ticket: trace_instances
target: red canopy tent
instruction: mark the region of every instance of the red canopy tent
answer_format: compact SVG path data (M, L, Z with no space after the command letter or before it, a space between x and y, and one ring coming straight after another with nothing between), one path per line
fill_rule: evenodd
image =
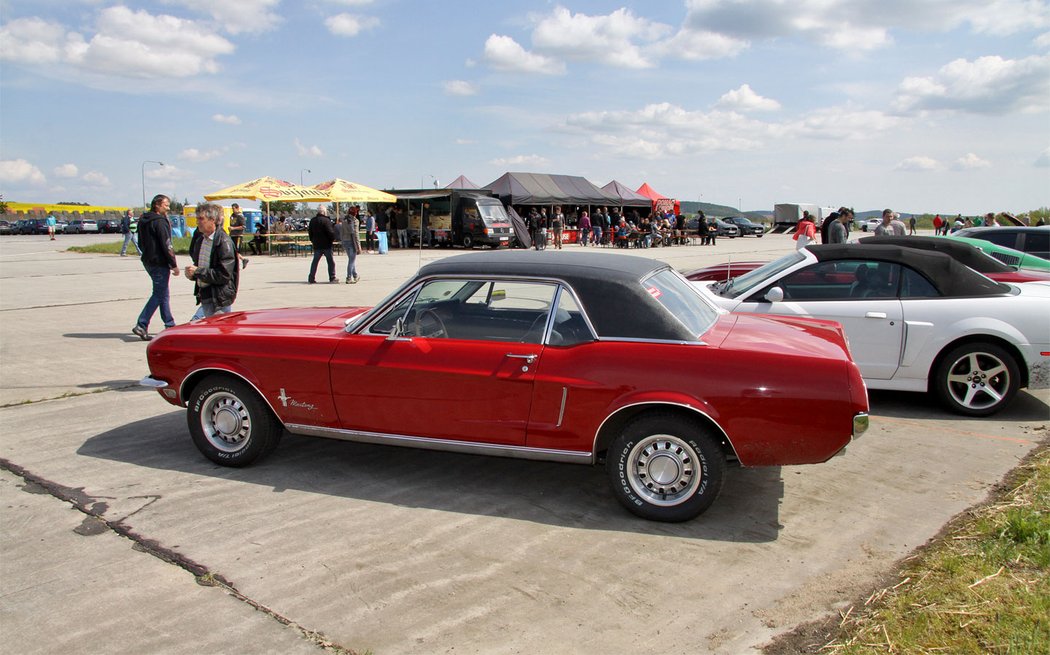
M680 214L680 204L678 200L670 198L655 191L648 183L644 183L637 189L636 193L647 197L651 200L654 214L658 213L662 213L670 209L676 215Z

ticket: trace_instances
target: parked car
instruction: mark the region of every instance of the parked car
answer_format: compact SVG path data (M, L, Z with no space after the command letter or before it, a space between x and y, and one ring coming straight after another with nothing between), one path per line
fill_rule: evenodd
M20 219L16 225L16 232L23 235L48 234L46 219L39 218Z
M860 227L861 231L866 232L873 232L882 222L880 218L870 218L860 222Z
M6 220L0 220L0 235L8 235L13 233L14 228L14 224Z
M1050 261L1015 249L999 245L991 241L963 236L956 236L957 233L953 233L947 239L966 243L979 249L1009 266L1021 269L1034 269L1046 271L1050 271Z
M763 225L754 223L745 217L729 217L724 220L738 227L741 235L753 235L758 237L762 237L766 231Z
M272 452L283 432L379 444L586 464L604 463L614 495L628 510L646 519L685 521L703 512L718 496L728 459L750 466L820 463L831 458L867 428L867 394L840 327L832 322L797 318L732 315L717 309L667 264L645 258L597 253L504 251L462 255L431 263L375 307L279 309L229 313L163 330L146 348L150 375L142 380L173 405L186 407L190 437L205 457L225 466L245 466Z
M1050 281L1050 271L1012 267L985 253L980 249L959 240L947 239L939 237L910 236L906 237L886 236L872 236L859 239L858 243L893 245L943 252L976 271L994 280L1001 282L1021 283L1035 281ZM768 263L764 261L744 261L742 262L727 262L689 271L684 275L691 281L722 281L747 273Z
M98 227L98 231L101 233L105 233L109 234L114 233L120 233L120 219L106 218L108 219L101 219L97 221Z
M734 224L722 219L716 219L717 229L717 236L722 237L735 238L740 236L740 228Z
M965 228L952 233L951 237L961 237L985 240L1000 246L1013 249L1046 260L1050 260L1050 226L1038 227L981 227Z
M849 338L850 347L869 388L934 393L954 412L975 416L991 415L1008 405L1020 387L1045 388L1050 382L1050 283L1039 282L1016 285L994 282L943 253L888 245L832 244L812 246L792 253L727 282L695 283L712 301L731 311L820 317L841 322Z
M65 233L70 234L96 233L99 231L97 222L95 220L85 219L74 219L68 223L64 230Z

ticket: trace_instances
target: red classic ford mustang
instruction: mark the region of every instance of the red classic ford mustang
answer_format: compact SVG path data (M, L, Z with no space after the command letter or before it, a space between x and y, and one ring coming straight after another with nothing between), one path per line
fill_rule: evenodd
M283 431L352 441L605 466L615 495L628 510L649 520L688 521L708 508L720 492L727 460L747 466L823 463L867 429L867 391L837 323L815 319L729 314L711 305L679 274L662 262L622 255L515 251L459 255L431 264L374 308L314 308L237 312L162 331L147 347L150 376L142 380L174 405L187 407L188 428L198 449L212 461L229 466L245 466L274 450Z

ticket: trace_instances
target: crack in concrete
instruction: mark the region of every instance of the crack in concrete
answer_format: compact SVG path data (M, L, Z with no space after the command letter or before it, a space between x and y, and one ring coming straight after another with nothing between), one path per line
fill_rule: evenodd
M107 387L80 392L67 392L58 396L53 397L30 400L19 401L0 405L0 409L34 404L38 403L77 397L110 391L119 391L139 387L138 383L129 383L129 384Z
M310 630L267 606L243 594L225 577L153 540L136 533L120 520L108 520L102 514L109 508L107 504L86 493L83 488L72 488L47 480L4 458L0 458L0 468L24 480L23 490L28 493L47 494L69 504L86 515L83 523L73 530L78 534L86 536L101 534L107 529L118 535L131 541L133 549L153 556L192 574L199 585L219 588L229 595L297 632L305 639L325 651L339 655L357 655L356 651L341 646L328 639L322 632ZM151 500L129 517L158 500L159 496L150 495Z

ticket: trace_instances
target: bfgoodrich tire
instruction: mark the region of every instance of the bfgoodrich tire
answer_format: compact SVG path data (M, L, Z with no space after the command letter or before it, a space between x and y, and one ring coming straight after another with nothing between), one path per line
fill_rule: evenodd
M944 404L955 413L971 416L988 416L1004 408L1015 396L1020 384L1020 372L1014 357L1002 347L991 343L975 342L960 345L947 353L936 369L934 383L936 392Z
M607 473L615 496L629 511L645 519L668 522L689 521L707 510L720 493L725 471L725 457L717 442L707 429L695 422L669 414L651 414L642 416L628 423L619 437L614 440L607 454Z
M195 445L208 459L221 465L233 467L246 466L266 456L277 446L283 431L282 425L254 390L241 380L225 375L212 375L202 380L190 395L187 413L188 427Z

